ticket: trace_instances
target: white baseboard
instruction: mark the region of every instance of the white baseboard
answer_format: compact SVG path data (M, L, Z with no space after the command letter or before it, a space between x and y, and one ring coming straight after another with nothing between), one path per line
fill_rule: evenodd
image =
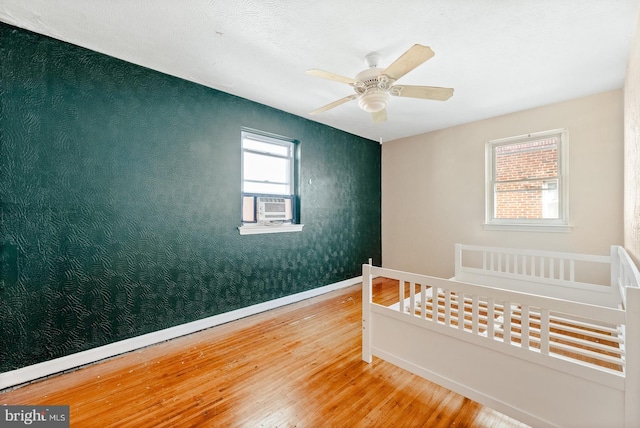
M228 312L124 340L29 366L6 372L0 374L0 391L18 385L105 359L209 328L290 304L294 303L357 284L363 281L361 276L303 292Z

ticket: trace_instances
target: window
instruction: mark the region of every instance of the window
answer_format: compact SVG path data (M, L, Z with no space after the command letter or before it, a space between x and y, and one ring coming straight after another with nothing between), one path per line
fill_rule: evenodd
M242 225L239 229L241 234L269 233L298 231L302 229L302 225L298 225L296 205L297 200L296 187L297 157L297 145L294 140L250 130L243 130L241 134L242 148Z
M294 142L288 141L242 131L242 163L243 178L242 189L243 193L278 195L288 196L292 194L294 157Z
M486 229L538 230L543 231L568 231L567 156L567 130L555 130L491 141L486 144Z

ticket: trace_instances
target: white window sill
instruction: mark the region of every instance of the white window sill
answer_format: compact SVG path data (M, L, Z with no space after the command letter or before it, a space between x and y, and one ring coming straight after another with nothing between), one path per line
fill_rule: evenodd
M533 232L567 233L572 232L572 226L568 225L540 224L484 224L484 230L493 231L510 231Z
M238 227L240 235L266 234L269 233L281 233L298 232L302 231L304 224L277 224L269 225L253 224L248 225L243 225Z

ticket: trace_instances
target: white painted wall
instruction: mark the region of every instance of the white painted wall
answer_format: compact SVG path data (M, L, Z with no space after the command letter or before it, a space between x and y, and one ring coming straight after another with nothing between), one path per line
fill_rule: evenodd
M607 255L611 245L623 243L623 93L620 89L411 137L384 143L382 149L382 250L384 267L446 277L453 276L454 243L461 243L578 252ZM485 145L488 140L566 127L569 132L569 210L572 229L571 233L548 233L484 231Z
M640 13L639 13L627 71L624 94L625 150L625 174L624 183L625 187L624 196L624 246L637 265L640 265Z

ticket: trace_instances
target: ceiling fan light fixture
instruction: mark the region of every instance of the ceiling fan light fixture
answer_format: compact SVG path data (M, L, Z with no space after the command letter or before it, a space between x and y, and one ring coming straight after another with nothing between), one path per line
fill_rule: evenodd
M349 101L358 99L358 104L361 109L372 114L373 122L380 123L387 120L386 106L391 96L445 101L453 95L453 88L444 88L432 86L401 85L396 87L395 82L402 77L435 55L429 46L415 44L387 67L383 69L379 67L380 55L374 51L364 58L369 68L358 73L355 78L351 78L316 69L307 70L307 74L347 84L352 87L356 93L337 100L309 113L318 114L339 106Z
M364 110L370 113L375 113L385 109L387 104L389 100L389 94L387 91L373 90L369 90L359 96L358 101L359 107Z

